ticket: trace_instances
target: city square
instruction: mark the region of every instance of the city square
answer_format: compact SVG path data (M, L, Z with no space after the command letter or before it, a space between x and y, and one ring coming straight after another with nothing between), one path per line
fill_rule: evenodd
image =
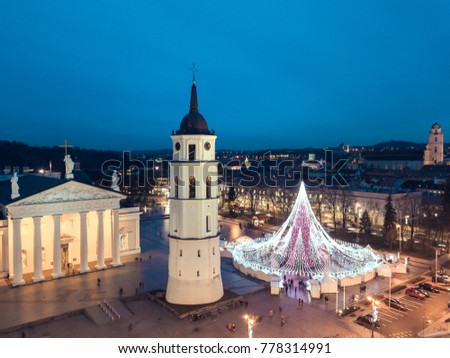
M191 348L207 347L214 357L212 347L228 347L227 354L255 356L308 353L345 355L364 354L410 354L418 346L445 344L450 335L450 143L446 138L450 125L450 75L449 58L450 9L445 2L386 0L364 3L353 0L344 3L291 1L276 4L269 1L185 2L43 2L5 3L0 30L4 52L0 59L3 77L0 104L3 136L0 140L0 336L7 352L13 350L18 356L36 354L75 356L97 354L155 353L162 357L175 347L191 357Z
M0 329L0 337L49 337L84 337L185 338L189 337L206 338L222 337L227 338L248 337L247 323L244 317L246 313L262 316L262 321L254 326L253 337L257 337L354 338L370 338L370 329L355 323L355 316L339 318L336 313L335 295L330 295L327 303L322 299L309 301L305 292L299 290L296 298L292 292L271 296L268 283L246 277L233 268L230 258L222 257L222 269L225 289L230 290L239 295L248 303L217 315L212 315L193 322L188 317L181 320L161 305L150 299L148 292L165 289L167 278L167 263L168 243L166 238L168 219L162 219L160 211L145 218L141 221L142 245L142 254L128 257L123 267L65 277L57 280L34 284L29 281L25 286L12 289L3 283L0 287L2 291L0 313L3 318ZM442 315L443 309L430 310L431 324L419 319L403 318L403 322L388 337L416 338L425 328L431 334L448 327L443 322L449 315ZM411 275L398 275L393 281L394 286L414 276L428 271L428 262L412 260ZM104 314L97 303L104 300L119 307L123 312L120 318L113 321ZM367 285L366 296L385 292L388 286L388 278L380 279ZM222 221L224 234L239 237L241 233L238 221ZM386 314L385 332L400 318L395 312ZM359 293L359 286L347 289L346 303L350 305L352 293ZM236 333L231 333L226 327L231 322L236 325ZM286 319L286 324L281 327L279 306ZM370 312L370 306L361 303L361 311ZM260 231L245 230L247 235L259 235ZM411 307L416 311L421 305L411 301ZM97 321L87 315L86 311L98 316ZM381 331L375 331L375 338L384 336ZM298 300L302 296L305 305L299 307ZM339 307L343 306L341 289ZM101 278L101 286L97 286L97 279ZM143 288L139 290L139 282L143 282ZM425 307L429 310L431 303L427 302ZM123 288L123 294L119 294L119 288ZM270 310L274 313L270 319Z

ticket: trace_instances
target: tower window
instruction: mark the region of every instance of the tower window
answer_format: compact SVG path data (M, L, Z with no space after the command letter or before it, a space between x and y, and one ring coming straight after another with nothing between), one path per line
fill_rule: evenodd
M215 255L215 248L213 246L212 250L212 254Z
M198 270L197 272L197 277L201 276L200 275L200 272Z
M213 274L215 274L215 268L213 268Z
M435 138L435 142L437 142L437 135Z
M183 255L182 254L182 250L180 248L180 252L179 256L182 257Z
M189 144L188 148L189 154L189 160L195 160L195 156L196 146L195 144Z
M211 226L210 219L210 215L207 215L206 218L206 230L207 232L211 232Z
M189 181L189 198L195 198L196 196L196 180L194 176L190 176Z
M211 199L211 176L207 176L206 181L206 197L207 199Z
M175 178L175 198L179 198L179 179L177 175Z
M181 278L181 270L179 270L179 275Z
M437 151L437 147L435 147L435 152L434 150L435 154Z
M199 249L198 252L198 257L201 257L201 254Z

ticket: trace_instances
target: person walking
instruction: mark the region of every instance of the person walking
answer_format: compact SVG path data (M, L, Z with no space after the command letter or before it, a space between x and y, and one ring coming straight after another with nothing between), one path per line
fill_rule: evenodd
M285 322L285 318L283 314L281 317L280 324L281 322L281 326L284 326Z
M273 310L269 310L269 318L271 318L272 320L273 314Z

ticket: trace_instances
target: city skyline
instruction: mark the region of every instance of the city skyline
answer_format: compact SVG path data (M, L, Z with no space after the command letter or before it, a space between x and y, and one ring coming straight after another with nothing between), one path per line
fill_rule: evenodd
M441 124L445 135L450 112L450 104L446 97L450 90L450 66L446 60L449 56L450 25L447 21L450 7L444 0L425 5L418 1L387 1L308 4L289 1L283 7L267 2L232 2L213 4L196 1L186 4L171 2L160 4L109 2L83 3L42 1L38 4L7 3L3 7L5 15L1 25L3 55L0 61L3 74L0 98L0 117L6 125L1 140L19 141L34 146L57 146L66 138L76 147L103 150L157 150L170 148L170 135L188 111L192 62L198 69L196 76L200 111L218 135L217 149L249 150L335 147L342 143L358 146L396 140L426 143L428 132L435 121Z

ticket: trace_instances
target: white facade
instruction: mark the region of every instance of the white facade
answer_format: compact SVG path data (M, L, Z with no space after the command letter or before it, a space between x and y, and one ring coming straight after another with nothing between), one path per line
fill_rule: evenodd
M197 102L194 82L191 97L191 120L186 116L182 123L185 127L172 136L173 146L173 159L170 165L170 214L168 276L166 299L169 303L190 305L211 303L219 300L223 295L223 289L221 277L218 214L217 162L215 160L215 144L216 136L209 131L202 116L201 119L201 130L194 125L198 125Z
M435 165L439 163L443 163L444 159L444 143L443 134L441 126L436 122L432 127L429 133L428 139L428 143L425 150L424 155L424 165Z
M138 208L120 208L120 202L124 195L74 181L69 181L65 183L31 196L18 200L6 205L7 217L0 228L0 273L8 274L14 287L25 283L24 275L31 274L33 282L39 282L51 277L58 278L70 273L82 273L90 271L90 266L96 269L104 269L108 265L121 266L121 256L140 253L139 226L139 217L140 213Z

